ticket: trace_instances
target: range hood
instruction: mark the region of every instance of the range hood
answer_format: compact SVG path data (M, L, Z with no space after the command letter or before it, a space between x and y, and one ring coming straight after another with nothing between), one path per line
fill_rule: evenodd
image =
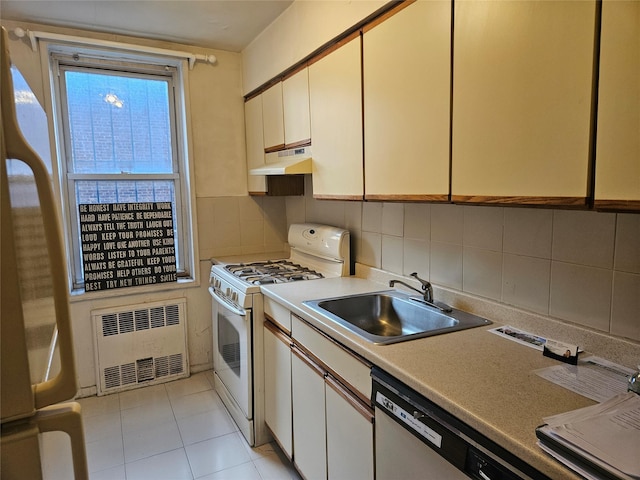
M257 168L250 169L249 173L252 175L283 175L306 174L312 173L312 163L311 146L307 146L286 150L282 150L265 154L265 165Z

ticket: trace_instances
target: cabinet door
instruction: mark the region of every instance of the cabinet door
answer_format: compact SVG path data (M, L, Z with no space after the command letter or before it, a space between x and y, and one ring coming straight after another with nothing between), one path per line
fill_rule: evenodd
M262 97L258 96L248 100L245 104L245 123L247 166L248 170L264 166L265 161L263 135L262 104ZM266 176L257 176L248 174L248 191L253 194L258 193L263 193L267 191Z
M458 202L477 202L561 205L586 205L588 183L596 2L592 0L573 2L552 2L544 0L524 0L515 2L476 1L455 3L453 91L452 199Z
M292 431L291 369L291 355L290 340L274 325L269 322L264 323L264 371L265 383L264 387L265 397L265 422L287 456L291 459L293 450Z
M405 200L448 201L449 189L450 76L451 68L451 1L414 2L363 35L363 54L365 169L365 198L377 200Z
M326 376L325 388L327 452L327 467L329 479L341 479L362 480L374 478L374 437L373 414L370 408L366 407L352 394L330 376Z
M274 151L284 148L284 126L282 84L283 83L279 82L262 93L263 113L264 148L268 151Z
M284 118L284 141L287 148L291 148L309 144L311 140L310 123L309 100L308 68L303 69L283 81L282 87Z
M304 478L308 480L327 479L326 452L324 371L294 346L292 358L293 429L294 443L294 463Z
M345 44L309 66L309 82L311 125L311 134L313 145L313 191L316 198L361 200L363 196L363 156L362 133L361 72L360 37L356 36Z
M631 2L605 1L602 5L602 22L596 158L595 197L595 208L611 208L640 211L640 11L640 2Z

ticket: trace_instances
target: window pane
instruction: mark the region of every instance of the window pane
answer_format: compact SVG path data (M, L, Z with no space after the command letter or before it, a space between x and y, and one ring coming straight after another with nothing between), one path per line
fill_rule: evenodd
M65 77L70 140L71 164L70 168L73 173L173 173L168 82L160 79L142 78L103 73L88 73L84 71L65 71Z
M135 181L99 181L76 181L76 194L77 204L116 203L157 202L171 202L175 206L175 197L173 181L169 180Z

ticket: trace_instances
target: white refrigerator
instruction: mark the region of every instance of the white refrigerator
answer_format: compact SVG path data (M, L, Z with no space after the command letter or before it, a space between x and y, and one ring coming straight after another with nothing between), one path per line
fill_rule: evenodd
M41 432L63 431L69 435L75 479L88 479L82 419L79 404L70 400L76 395L77 390L67 286L68 282L61 230L55 206L50 173L40 157L24 138L16 116L16 103L11 72L7 33L2 27L0 87L1 91L0 144L2 152L0 214L1 227L0 288L0 400L1 418L0 471L3 479L43 479L41 455ZM54 377L34 375L35 352L38 348L33 332L50 333L53 341L48 357L56 357Z

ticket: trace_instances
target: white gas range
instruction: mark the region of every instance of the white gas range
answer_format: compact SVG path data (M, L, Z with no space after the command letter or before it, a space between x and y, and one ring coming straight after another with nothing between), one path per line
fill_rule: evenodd
M215 386L220 397L249 444L255 447L271 440L264 421L264 386L262 325L264 321L263 300L259 285L308 280L349 275L350 263L350 235L348 231L334 227L316 224L291 224L287 238L291 251L290 258L255 262L224 264L216 264L211 267L209 291L213 299L213 355Z

